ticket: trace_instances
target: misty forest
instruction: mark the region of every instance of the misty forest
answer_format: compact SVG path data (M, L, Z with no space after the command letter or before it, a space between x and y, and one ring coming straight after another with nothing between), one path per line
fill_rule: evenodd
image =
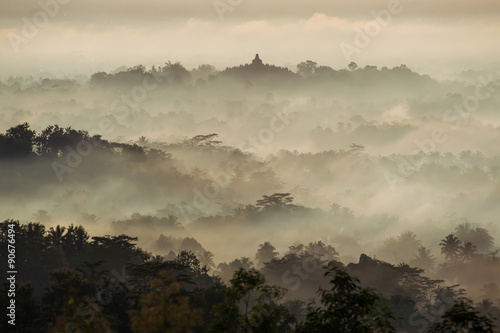
M83 76L56 78L12 76L0 83L0 220L0 259L4 268L13 252L8 244L15 244L15 328L20 332L500 332L500 230L497 223L500 210L500 81L488 73L463 72L446 80L415 72L403 64L392 68L350 63L338 70L307 59L291 69L266 63L264 56L251 54L246 64L220 69L206 63L189 70L180 62L170 61L147 68L141 65ZM2 269L1 308L9 309L12 286L8 270ZM11 330L8 315L0 324L2 333Z

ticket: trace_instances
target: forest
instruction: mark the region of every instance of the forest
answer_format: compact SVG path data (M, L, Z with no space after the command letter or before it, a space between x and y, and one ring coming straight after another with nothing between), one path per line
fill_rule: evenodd
M15 263L18 272L15 290L18 315L14 317L21 332L190 332L394 332L402 330L409 332L447 332L466 328L471 332L493 332L498 331L500 310L497 300L486 297L499 296L498 286L493 282L483 286L484 298L476 305L458 284L446 285L444 280L428 278L420 266L431 265L436 261L424 247L419 247L413 265L402 263L395 265L362 254L358 263L342 264L335 248L320 241L307 244L295 243L281 256L269 241L259 245L254 258L245 257L215 266L213 254L205 249L193 238L177 239L161 235L156 243L159 248L178 243L179 247L188 249L161 255L148 252L137 246L138 238L125 235L91 237L82 226L58 226L48 229L41 223L21 224L13 219L2 222L1 233L2 259L6 258L8 239L15 239L17 249ZM440 244L445 260L437 269L443 277L453 271L462 279L461 273L487 264L496 276L500 267L500 258L497 253L479 254L475 246L458 238L487 232L468 229L468 224L458 226L456 232L445 237ZM285 194L277 194L262 200L263 208L275 210L287 209ZM10 286L9 282L3 284L1 304L7 309L9 304L7 297ZM3 322L2 332L8 330L8 324ZM491 237L482 240L491 242Z
M352 63L338 70L306 60L291 69L268 64L258 55L249 63L221 69L205 63L190 70L177 61L149 67L141 65L96 73L88 77L5 77L0 85L0 261L15 266L15 282L7 269L0 272L3 281L0 303L8 310L15 291L15 320L17 332L496 332L500 331L500 256L498 218L500 211L500 148L494 143L500 133L500 82L493 72L463 72L442 80L401 65L391 68ZM0 330L7 333L12 325L2 320Z

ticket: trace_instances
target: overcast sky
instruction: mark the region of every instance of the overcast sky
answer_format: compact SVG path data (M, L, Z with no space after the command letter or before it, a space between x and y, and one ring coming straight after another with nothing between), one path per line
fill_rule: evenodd
M0 75L40 73L70 74L77 73L90 73L100 70L109 71L121 66L161 64L169 60L180 61L189 69L203 63L210 63L221 69L250 61L257 52L265 62L294 68L297 63L309 59L334 68L344 68L351 59L360 65L395 66L403 63L417 70L429 72L448 72L484 68L498 63L500 52L500 0L466 0L401 0L399 7L394 4L389 25L376 27L371 13L389 9L392 1L370 0L351 1L339 0L219 0L187 0L183 1L159 0L130 1L126 0L59 0L58 9L53 6L56 0L0 1ZM340 45L356 47L355 38L359 30L373 29L366 46L357 47L350 58L345 56ZM41 26L34 32L28 27L33 24ZM40 4L52 3L46 10Z

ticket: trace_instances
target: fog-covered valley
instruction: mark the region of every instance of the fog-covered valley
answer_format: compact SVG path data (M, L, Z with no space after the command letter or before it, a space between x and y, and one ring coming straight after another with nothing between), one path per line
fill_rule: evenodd
M91 236L118 235L138 236L137 245L152 257L160 255L161 261L174 260L181 250L192 251L213 276L220 276L227 284L238 267L261 269L267 280L293 291L290 297L307 301L323 281L287 274L285 260L310 256L318 261L312 275L322 273L321 265L333 261L345 266L366 285L380 289L385 296L396 294L398 289L373 272L370 265L392 265L395 272L406 263L434 281L421 295L413 295L402 281L403 294L423 303L422 294L459 284L476 303L487 297L498 307L498 278L500 274L498 217L500 213L500 77L496 70L486 70L474 76L469 71L446 80L415 72L403 64L391 68L350 64L347 68L335 69L307 60L290 69L267 64L262 54L246 64L220 70L206 63L188 70L179 62L169 62L150 68L140 65L85 77L46 78L10 77L0 84L0 220L42 223L48 231L60 226L81 225ZM459 242L451 251L446 243L449 234ZM484 294L488 285L496 294ZM267 258L261 253L273 246Z

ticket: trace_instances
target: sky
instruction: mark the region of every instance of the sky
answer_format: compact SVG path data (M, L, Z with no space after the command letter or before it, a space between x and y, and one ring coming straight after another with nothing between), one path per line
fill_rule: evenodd
M428 73L452 73L472 69L479 70L497 65L500 54L500 2L496 0L480 0L476 1L454 0L431 1L391 0L328 1L320 0L301 1L297 0L190 0L182 1L160 0L129 1L123 0L23 0L25 1L0 1L0 76L21 75L56 75L90 74L99 71L111 71L121 66L160 65L168 61L179 61L189 69L205 63L214 65L220 69L248 62L259 52L264 62L288 67L294 70L297 63L309 60L338 69L345 68L351 60L361 66L370 65L394 67L403 63L415 70Z

